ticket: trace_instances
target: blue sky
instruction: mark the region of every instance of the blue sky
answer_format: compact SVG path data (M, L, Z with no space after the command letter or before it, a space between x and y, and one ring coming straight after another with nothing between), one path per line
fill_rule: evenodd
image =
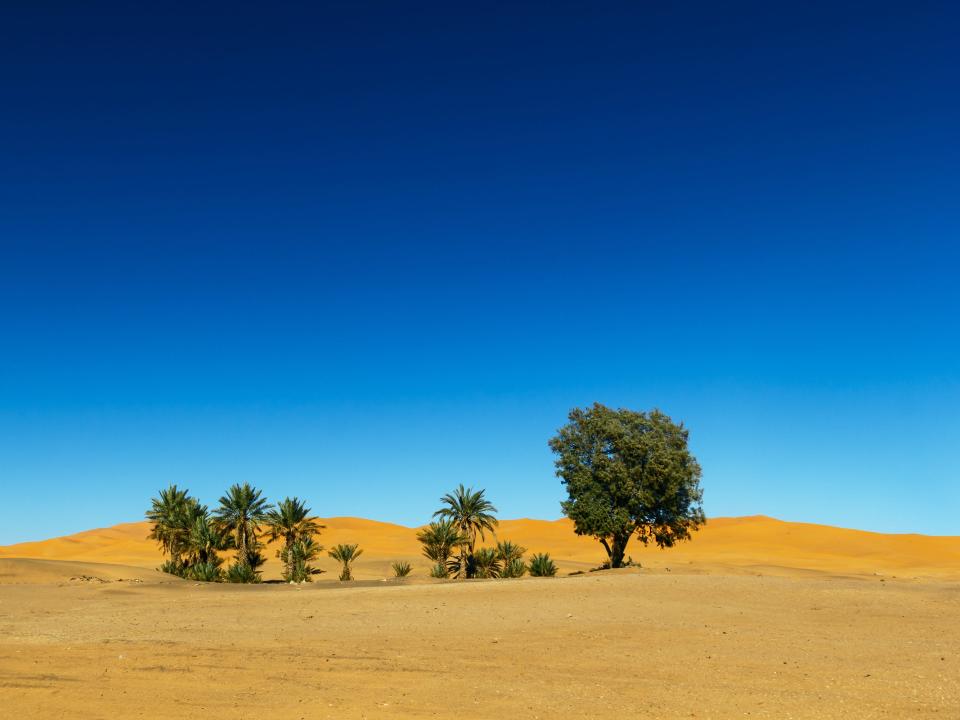
M957 11L946 4L746 3L647 7L640 3L528 3L452 9L448 4L308 4L275 8L237 3L210 8L20 3L1 11L0 232L0 544L138 519L156 489L175 481L212 503L231 482L252 481L274 498L300 494L322 515L358 515L410 524L426 522L440 495L459 482L486 487L503 516L558 517L562 492L546 442L572 407L598 402L637 409L659 407L687 425L703 471L708 515L757 514L885 531L960 534L960 335L957 331L960 210L960 103L955 92Z

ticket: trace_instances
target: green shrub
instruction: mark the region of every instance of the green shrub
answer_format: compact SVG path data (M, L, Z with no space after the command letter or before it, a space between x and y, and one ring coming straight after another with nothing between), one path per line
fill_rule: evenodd
M223 573L218 564L210 562L196 564L189 567L186 573L185 577L193 580L207 582L217 582L221 581L223 577Z
M521 558L515 558L506 564L501 572L500 578L518 578L523 576L527 571L527 567Z
M185 577L185 567L182 562L168 559L161 564L158 568L159 571L179 577Z
M403 578L409 576L412 570L412 567L410 563L405 561L396 561L391 565L395 578Z
M547 553L535 554L531 559L529 565L529 571L531 576L538 577L552 577L556 575L557 571L556 565Z
M235 563L229 567L226 576L226 581L233 583L257 583L261 582L261 575L250 565L246 563Z
M442 563L438 563L431 567L430 577L435 578L449 578L449 573L446 564Z
M480 548L475 551L473 557L471 577L486 579L500 577L502 566L495 549L491 548Z
M519 577L523 575L526 569L522 559L526 549L508 540L503 540L498 542L496 550L497 556L501 564L501 570L500 577L505 578Z

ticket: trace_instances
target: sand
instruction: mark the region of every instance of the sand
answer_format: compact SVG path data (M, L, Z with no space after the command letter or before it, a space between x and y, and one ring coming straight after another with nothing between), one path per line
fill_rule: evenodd
M882 534L810 524L785 522L763 516L711 519L693 540L666 551L632 542L627 553L647 568L690 566L684 570L738 572L792 575L798 570L831 574L903 576L960 580L960 537ZM150 529L146 522L128 523L54 539L0 547L0 556L100 562L155 568L163 561L156 544L146 539ZM319 541L327 547L340 543L359 543L364 553L355 567L359 579L381 579L391 575L390 564L397 559L412 563L415 574L428 574L430 563L421 556L415 528L354 517L334 517L321 520L326 526ZM605 559L602 547L592 538L576 536L571 522L565 519L553 521L519 519L501 521L497 534L500 539L509 539L534 552L549 552L564 573L595 568ZM279 579L280 565L272 546L266 552L265 578ZM324 555L318 565L334 573L337 565Z
M0 706L3 716L21 718L576 718L960 718L960 568L957 538L879 535L753 518L716 520L688 546L662 553L638 553L645 567L556 578L465 582L428 580L421 571L407 581L383 580L389 560L417 556L410 529L365 520L332 518L323 542L357 541L370 549L358 582L343 585L328 574L312 585L237 586L193 583L154 572L155 557L139 523L0 550L0 621ZM551 551L568 571L598 563L601 556L594 542L570 535L565 522L511 521L499 533L533 549ZM17 552L45 557L12 559Z

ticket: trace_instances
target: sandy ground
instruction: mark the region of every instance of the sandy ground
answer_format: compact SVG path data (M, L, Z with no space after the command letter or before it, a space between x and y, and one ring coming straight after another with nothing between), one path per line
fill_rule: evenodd
M72 562L0 559L0 705L4 718L621 718L960 718L960 584L952 581L838 577L822 573L777 576L632 569L551 579L458 582L404 581L320 582L309 586L193 584L134 567Z
M535 718L960 718L960 538L883 535L753 517L712 520L693 542L665 552L630 548L644 568L554 578L460 582L428 580L413 529L356 518L330 518L323 543L358 542L365 548L354 583L338 583L329 558L320 563L330 571L312 585L237 586L186 582L151 570L161 560L140 522L0 549L0 717L23 718ZM589 569L603 558L594 540L576 537L565 521L504 520L498 535L554 556L564 573ZM414 562L414 576L404 581L386 579L396 558ZM277 576L277 560L269 560L266 577Z

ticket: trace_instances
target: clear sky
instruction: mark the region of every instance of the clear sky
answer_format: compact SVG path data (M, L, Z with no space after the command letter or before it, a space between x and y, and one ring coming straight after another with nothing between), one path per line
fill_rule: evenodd
M757 514L885 531L960 534L960 163L957 29L960 13L952 3L422 3L182 4L10 2L0 15L0 544L140 519L150 497L169 482L185 485L210 504L231 483L250 480L272 497L299 494L321 515L356 515L411 524L427 521L441 494L460 482L485 487L503 516L558 517L562 490L546 442L572 407L597 401L635 409L659 408L687 424L701 465L708 516Z

